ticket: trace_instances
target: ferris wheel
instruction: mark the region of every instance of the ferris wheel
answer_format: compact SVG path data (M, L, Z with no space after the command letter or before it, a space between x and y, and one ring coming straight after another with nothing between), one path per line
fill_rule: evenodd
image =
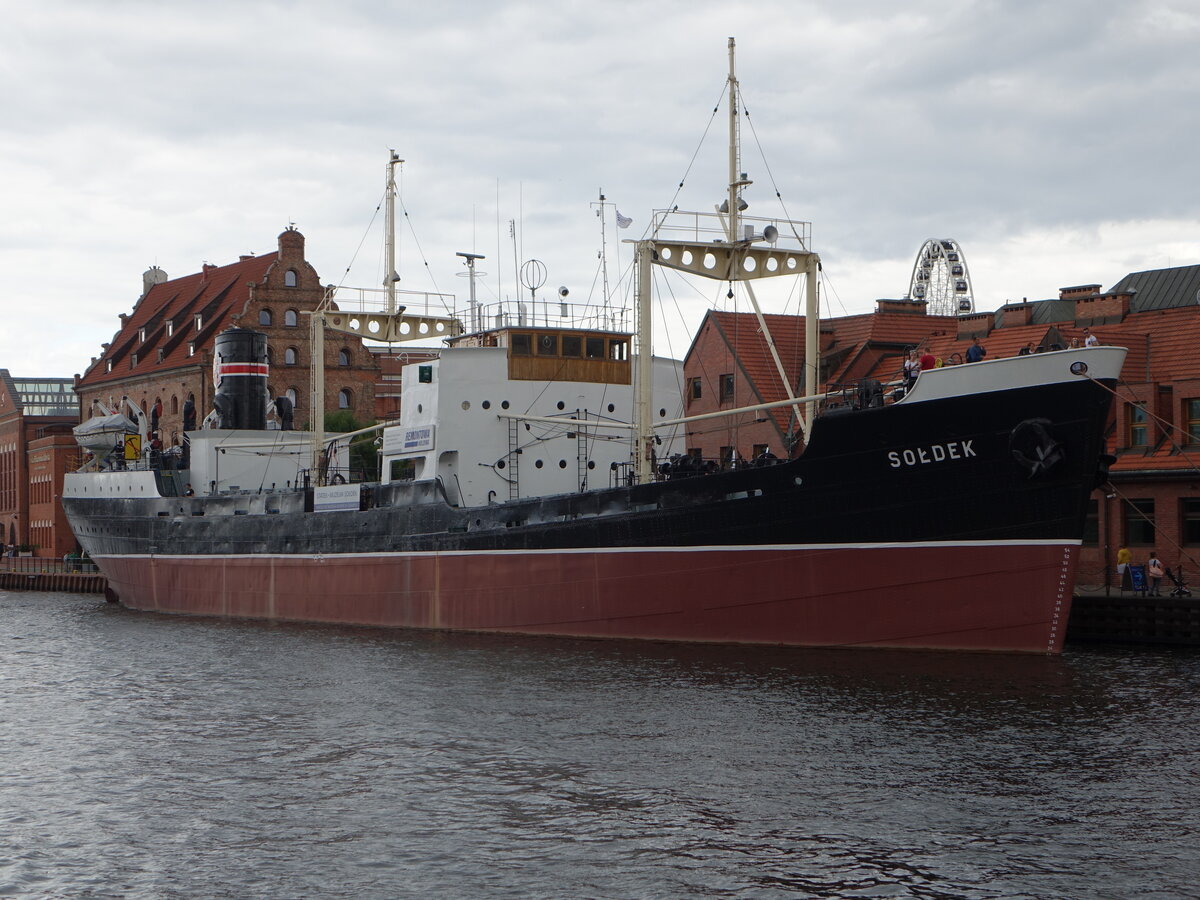
M910 298L927 301L927 314L948 316L969 314L974 311L973 290L964 254L957 242L951 239L929 239L921 246L914 263L909 292Z

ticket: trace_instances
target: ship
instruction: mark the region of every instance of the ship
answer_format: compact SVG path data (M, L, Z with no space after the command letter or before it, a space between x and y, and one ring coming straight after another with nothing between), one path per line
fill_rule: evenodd
M866 380L846 390L818 387L817 276L820 265L807 223L742 217L744 175L736 169L736 87L732 38L729 47L730 172L725 201L713 214L662 210L636 242L636 329L608 305L573 309L567 297L486 308L473 300L460 314L437 316L402 305L391 282L379 311L329 298L312 318L313 359L322 359L326 329L390 340L441 338L439 355L404 368L399 420L377 426L378 477L364 482L346 464L349 436L293 430L287 400L268 397L266 336L251 329L232 328L217 337L214 360L215 410L186 436L182 455L98 451L65 479L62 503L78 541L106 577L111 598L132 609L219 617L597 638L796 646L916 648L1056 654L1062 649L1090 492L1106 480L1105 427L1125 349L1088 347L934 368L905 385ZM803 437L791 457L701 463L687 456L681 436L688 423L679 362L652 356L652 273L658 266L749 288L760 279L804 275L807 329L804 382L783 401L719 412L791 410ZM148 432L145 414L127 401L81 434ZM313 409L324 409L320 368L314 366ZM389 221L393 215L395 153L389 163Z

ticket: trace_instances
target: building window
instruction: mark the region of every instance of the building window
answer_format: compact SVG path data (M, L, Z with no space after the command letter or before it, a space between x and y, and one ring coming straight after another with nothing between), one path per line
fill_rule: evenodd
M1187 438L1189 444L1200 444L1200 399L1191 399L1186 401L1185 406Z
M352 365L349 351L345 349L340 349L338 355L338 365L343 367Z
M298 323L298 312L294 309L289 309L285 311L285 327L297 327Z
M699 377L692 377L690 381L689 397L693 400L701 399L702 395L702 379Z
M194 326L197 333L203 329L203 318L202 314L196 314L194 318Z
M172 395L171 399L170 410L172 415L178 414L179 410L179 406L178 399L177 395Z
M1129 432L1129 447L1148 447L1148 420L1146 408L1144 403L1131 403L1127 408L1128 412Z
M339 409L347 409L351 408L352 402L350 391L346 389L339 390L338 399L338 405Z
M259 317L259 326L272 326L272 312L268 309L265 308L260 310Z
M113 360L110 359L106 361L105 368L106 373L112 371L113 367Z
M188 357L192 357L195 353L195 342L189 342L187 346L187 353Z
M1155 542L1155 529L1154 524L1155 504L1152 498L1126 500L1123 505L1123 509L1125 529L1125 544L1131 546L1152 546Z
M1082 540L1084 545L1093 546L1098 546L1099 542L1099 502L1095 499L1089 499L1085 520L1083 536Z
M1181 534L1184 544L1193 545L1200 545L1200 498L1180 497L1181 515Z
M291 403L294 410L297 408L297 392L295 388L288 388L285 392L285 396Z
M722 446L719 450L719 459L721 468L725 469L729 468L733 460L734 454L734 448L731 446Z
M173 320L166 320L166 333L169 338L173 335L174 325Z
M286 287L296 287L298 282L296 270L290 269L285 272L284 279L284 283Z
M734 394L734 377L732 373L728 373L719 375L719 398L720 402L729 402L733 400Z
M133 352L130 356L130 369L136 367L138 360L138 354Z
M296 349L292 347L285 348L284 364L290 366L298 365L298 355Z
M767 444L754 444L752 448L752 459L756 460L765 455L769 449Z

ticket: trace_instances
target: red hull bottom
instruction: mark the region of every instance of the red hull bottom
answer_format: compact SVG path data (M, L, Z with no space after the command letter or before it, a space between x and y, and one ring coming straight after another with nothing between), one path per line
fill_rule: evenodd
M130 608L172 613L378 626L591 637L808 646L861 646L1059 653L1062 649L1078 552L1078 544L997 542L964 544L878 545L847 547L635 549L341 555L337 556L111 557L96 559L119 600Z

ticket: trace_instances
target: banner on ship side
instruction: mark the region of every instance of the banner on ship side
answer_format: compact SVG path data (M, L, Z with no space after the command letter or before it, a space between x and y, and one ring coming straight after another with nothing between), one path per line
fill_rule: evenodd
M313 512L347 511L346 510L356 511L360 509L360 486L356 484L345 484L341 485L318 486L314 488L313 503Z
M430 425L389 427L384 430L382 451L385 455L403 453L427 452L434 448L434 425Z

